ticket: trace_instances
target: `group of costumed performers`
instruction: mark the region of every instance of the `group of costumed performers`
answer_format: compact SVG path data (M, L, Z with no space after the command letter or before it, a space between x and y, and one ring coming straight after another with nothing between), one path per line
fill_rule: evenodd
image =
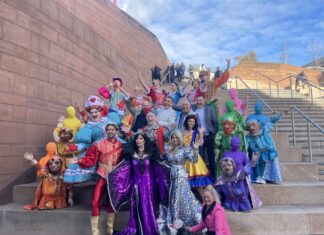
M147 86L139 73L139 81L144 89L135 87L132 95L125 92L121 78L113 78L109 85L98 88L98 95L90 95L84 105L84 111L68 105L66 117L60 117L57 125L53 132L55 142L48 143L46 147L47 155L38 161L29 152L24 155L37 168L37 174L41 179L31 205L26 205L23 209L55 209L74 205L73 185L94 180L92 200L91 227L93 235L100 235L100 211L103 199L107 198L107 213L106 234L110 235L114 233L114 218L123 205L129 203L130 207L130 214L127 227L117 234L128 235L140 234L144 235L171 234L170 231L181 230L185 233L194 233L203 230L208 234L227 235L231 234L224 210L247 212L260 207L262 203L251 183L280 183L281 177L277 151L270 132L282 115L276 114L271 118L264 114L262 100L255 103L255 113L247 116L247 104L238 98L236 89L229 89L230 98L223 107L217 107L217 88L225 84L229 76L228 70L230 61L227 59L227 69L214 81L209 81L209 74L205 71L201 71L199 80L191 80L182 86L173 82L169 92L163 89L159 80L153 80L151 87ZM192 88L186 91L191 82Z

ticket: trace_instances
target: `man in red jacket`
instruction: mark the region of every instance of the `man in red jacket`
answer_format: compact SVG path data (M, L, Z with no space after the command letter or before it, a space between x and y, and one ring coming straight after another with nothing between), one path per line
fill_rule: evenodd
M121 161L122 143L116 138L117 134L118 126L112 123L108 123L105 129L107 133L107 138L101 140L94 143L87 151L85 156L77 161L81 168L87 168L98 165L97 171L99 178L97 182L93 192L92 203L92 215L91 219L92 235L99 235L100 230L99 227L100 205L100 200L103 194L104 190L107 186L107 174ZM114 210L112 208L108 198L108 204L107 235L113 235Z

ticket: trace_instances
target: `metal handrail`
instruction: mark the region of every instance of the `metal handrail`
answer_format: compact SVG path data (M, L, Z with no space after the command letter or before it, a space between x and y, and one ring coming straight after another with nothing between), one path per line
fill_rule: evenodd
M311 124L315 127L323 134L324 134L324 129L322 128L307 115L305 113L295 106L291 106L290 109L291 109L292 123L293 139L293 143L295 147L296 145L295 126L295 118L294 111L298 112L299 114L303 116L304 120L305 118L307 122L307 126L308 144L309 154L310 158L310 162L312 162L313 161L312 156L313 158L312 150L311 139L310 124Z
M236 89L238 89L238 84L237 80L239 79L246 87L247 88L248 88L250 92L260 100L271 113L276 114L279 112L273 110L257 93L248 85L245 83L243 79L241 79L239 75L237 75L235 76L236 82ZM275 125L275 131L277 134L278 129L277 128L277 122ZM248 105L248 102L247 103Z
M269 76L262 73L258 71L256 73L261 75L269 80L269 92L271 97L271 81L276 84L277 92L277 98L279 98L279 83L287 79L290 79L290 86L291 94L291 98L293 98L293 94L292 83L291 77L293 77L293 75L290 75L278 81L276 81L269 77Z
M171 71L169 70L168 72L161 81L161 85L162 84Z
M249 86L245 83L243 79L239 77L241 76L237 75L235 77L237 82L237 78L238 79L249 89L251 93L257 97L268 109L269 110L273 113L276 114L274 113L278 113L272 109L257 93ZM238 89L238 87L235 88Z
M290 86L291 98L293 98L293 97L292 78L295 78L296 80L296 76L295 74L291 74L288 76L278 81L273 80L272 78L258 71L256 73L261 75L269 80L269 92L271 97L271 82L275 83L277 87L277 98L279 98L279 83L287 79L290 79ZM310 83L313 81L308 81L308 80L304 82L308 85L309 89L309 95L311 102L311 108L314 109L314 101L313 88L314 88L318 89L320 93L320 98L321 96L321 92L323 92L324 90L321 88Z

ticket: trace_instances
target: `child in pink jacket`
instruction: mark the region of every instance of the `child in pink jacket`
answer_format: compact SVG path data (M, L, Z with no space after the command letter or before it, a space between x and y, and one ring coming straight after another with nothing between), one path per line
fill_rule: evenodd
M232 235L226 218L225 212L221 205L219 198L214 188L210 185L204 189L204 204L202 210L202 219L199 224L192 227L187 227L186 229L191 232L198 232L206 228L208 229L206 235Z

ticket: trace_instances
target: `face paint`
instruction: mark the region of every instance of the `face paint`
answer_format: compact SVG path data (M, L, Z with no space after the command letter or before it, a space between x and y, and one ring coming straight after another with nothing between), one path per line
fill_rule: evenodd
M234 130L236 126L236 123L232 121L226 120L222 123L223 128L223 132L227 135L233 134L232 133Z
M255 121L252 121L248 123L248 130L251 135L258 135L260 128L260 127L259 123Z

